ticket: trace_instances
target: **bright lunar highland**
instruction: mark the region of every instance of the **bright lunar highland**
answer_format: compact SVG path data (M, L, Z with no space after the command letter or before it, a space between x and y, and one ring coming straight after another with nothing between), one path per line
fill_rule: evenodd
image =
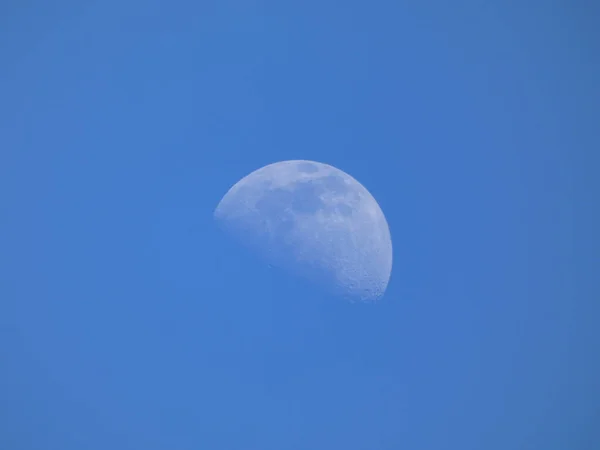
M348 174L332 166L314 161L294 160L270 164L255 171L240 180L227 192L218 205L214 214L219 223L242 243L260 254L266 262L309 280L332 293L351 300L374 301L383 295L388 285L392 267L392 245L388 224L378 203L365 187Z

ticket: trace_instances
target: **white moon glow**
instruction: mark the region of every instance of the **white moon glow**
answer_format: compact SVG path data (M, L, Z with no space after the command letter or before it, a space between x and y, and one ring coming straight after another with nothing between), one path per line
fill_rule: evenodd
M392 267L392 245L387 221L377 202L364 186L343 171L329 165L312 161L294 160L270 164L251 173L234 185L221 200L215 211L215 218L230 232L244 244L259 252L268 262L324 286L331 292L353 300L372 301L383 295L387 287Z

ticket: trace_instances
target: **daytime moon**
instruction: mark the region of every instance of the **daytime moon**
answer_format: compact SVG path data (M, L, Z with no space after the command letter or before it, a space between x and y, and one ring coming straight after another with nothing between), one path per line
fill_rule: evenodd
M266 262L312 282L332 293L353 301L375 301L385 293L392 269L392 245L388 224L378 203L365 187L348 174L330 165L307 160L292 160L274 163L258 169L240 180L228 191L217 206L214 215L220 225L240 242L260 254Z

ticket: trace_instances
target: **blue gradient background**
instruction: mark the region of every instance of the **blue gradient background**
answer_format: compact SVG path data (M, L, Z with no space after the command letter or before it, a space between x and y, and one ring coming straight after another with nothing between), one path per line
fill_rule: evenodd
M0 448L9 450L200 449L314 450L485 449L594 450L600 448L600 399L597 208L600 99L598 9L593 2L358 1L340 2L149 1L45 2L3 2L0 11ZM386 297L376 306L344 304L261 264L219 232L212 219L213 208L231 185L249 172L274 161L300 158L327 162L353 175L376 196L389 221L394 245L394 270Z

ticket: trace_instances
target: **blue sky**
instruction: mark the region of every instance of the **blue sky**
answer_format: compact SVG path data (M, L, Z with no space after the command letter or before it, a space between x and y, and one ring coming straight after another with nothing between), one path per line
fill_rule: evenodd
M112 0L101 2L11 2L0 10L0 447L13 450L188 449L214 450L583 449L600 448L598 294L597 188L600 44L591 3L531 2L516 7L500 2L315 2L219 2ZM219 231L211 215L231 184L264 164L287 159L310 159L334 165L358 179L376 197L388 219L394 246L394 268L386 296L376 305L345 304L260 263Z

